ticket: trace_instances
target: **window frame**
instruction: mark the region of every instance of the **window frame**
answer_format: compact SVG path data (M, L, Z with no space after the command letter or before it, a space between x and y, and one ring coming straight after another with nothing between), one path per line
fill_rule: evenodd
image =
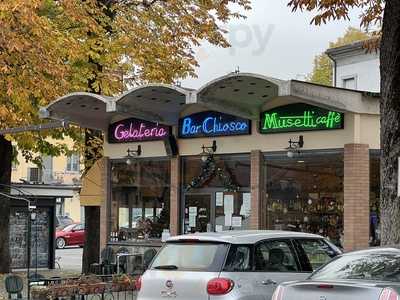
M286 238L282 237L284 238L273 238L261 240L256 243L253 245L252 264L252 271L250 272L259 273L272 273L270 274L279 273L283 274L290 273L304 273L299 258L298 254L294 245L293 240L292 238ZM256 270L255 261L255 253L256 247L260 244L265 243L268 242L286 242L292 254L298 269L297 271L276 272L272 272L263 270Z
M74 152L72 153L66 157L67 161L66 160L66 165L65 169L67 173L79 173L80 171L80 155L78 152ZM77 168L76 170L73 168L74 164L74 160L73 158L77 159L76 160L76 164ZM69 167L70 165L70 169Z
M232 273L246 273L253 272L254 270L254 244L230 244L227 252L224 261L221 272ZM250 270L235 270L233 271L229 270L225 270L226 265L228 258L229 255L233 245L233 247L249 247L250 249L250 266L251 264Z
M351 75L341 76L341 88L353 90L357 90L358 86L358 76L357 74L353 74ZM354 80L354 88L347 88L345 85L346 81L350 81L348 80Z
M305 270L302 272L308 273L312 273L314 272L323 266L327 263L328 263L336 257L341 254L336 251L326 240L322 238L304 237L298 237L300 238L295 238L292 240L297 253L298 253L299 261L301 265L302 270ZM330 248L332 251L336 253L336 255L326 262L319 267L313 270L312 267L311 263L306 252L303 247L301 243L302 240L319 241L320 241ZM310 268L312 270L311 271L306 269Z

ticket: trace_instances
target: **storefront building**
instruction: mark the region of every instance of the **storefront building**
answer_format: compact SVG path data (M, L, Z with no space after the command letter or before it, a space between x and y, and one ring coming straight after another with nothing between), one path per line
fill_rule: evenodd
M111 98L85 93L74 93L58 99L46 108L45 115L50 118L62 119L88 128L99 129L105 133L104 158L96 164L83 180L81 195L81 205L101 205L101 245L118 244L132 246L151 243L158 244L166 230L172 235L193 232L252 229L296 230L321 234L348 250L363 248L379 239L379 104L379 95L375 94L316 85L298 81L284 81L255 74L239 73L217 78L196 91L170 85L154 84L137 87L118 97Z

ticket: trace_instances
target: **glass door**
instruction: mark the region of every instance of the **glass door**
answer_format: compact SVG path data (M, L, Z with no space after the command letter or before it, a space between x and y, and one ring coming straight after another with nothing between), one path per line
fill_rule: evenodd
M211 194L186 194L185 197L184 225L184 233L207 232L214 231L212 223L212 208L211 201L212 203L212 198Z

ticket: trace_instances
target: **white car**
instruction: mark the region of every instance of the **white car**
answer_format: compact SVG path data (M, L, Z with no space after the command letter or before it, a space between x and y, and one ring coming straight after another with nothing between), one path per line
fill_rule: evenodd
M154 259L148 269L138 281L138 300L157 300L161 299L196 300L228 299L233 300L270 300L278 284L286 281L303 280L314 270L341 253L339 249L323 238L317 235L295 232L271 231L230 231L217 233L202 233L179 236L170 238Z

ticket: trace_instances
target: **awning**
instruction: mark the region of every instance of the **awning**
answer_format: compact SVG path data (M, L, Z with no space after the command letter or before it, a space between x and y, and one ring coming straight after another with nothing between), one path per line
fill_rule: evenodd
M177 125L180 115L186 104L201 104L211 110L222 112L257 121L266 105L271 104L303 102L344 112L348 111L358 113L379 114L379 95L363 92L331 87L293 80L286 81L251 73L232 73L211 81L197 90L193 90L166 84L150 84L136 87L119 96L109 97L87 93L72 93L60 98L41 110L42 115L46 118L61 120L76 124L83 127L106 131L110 123L129 118L136 118L168 125Z
M43 113L48 114L48 118L66 121L72 123L78 124L82 127L94 129L105 130L107 129L109 121L113 115L107 112L114 108L113 99L99 95L83 92L72 93L60 98L48 105Z
M149 121L162 123L168 125L178 125L179 114L184 105L191 102L192 90L166 84L149 84L132 89L122 95L116 99L116 108L119 113L124 113L128 116L146 120Z
M82 180L82 186L80 194L80 202L82 206L101 206L103 202L107 199L107 181L106 177L107 169L107 158L102 158L95 163L86 174Z
M232 73L216 79L208 83L197 91L197 102L202 103L209 108L216 111L225 112L242 117L255 120L259 118L261 107L269 100L281 96L285 96L288 90L288 81L284 81L256 74L248 73Z
M14 188L10 191L11 195L17 195L36 198L35 197L41 198L39 197L60 198L71 198L75 196L79 192L80 186L78 185L64 185L42 184L30 184L12 183Z

